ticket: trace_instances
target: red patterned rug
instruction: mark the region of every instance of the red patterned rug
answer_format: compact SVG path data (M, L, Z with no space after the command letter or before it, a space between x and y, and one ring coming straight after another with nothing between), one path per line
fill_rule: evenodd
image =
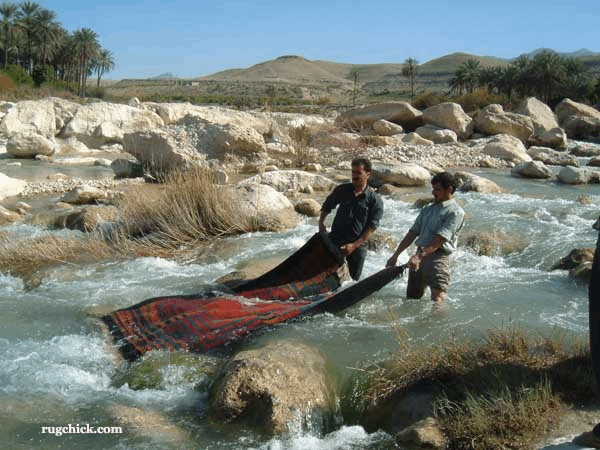
M341 286L344 259L337 248L331 244L325 233L317 233L299 250L274 269L255 279L243 283L230 293L206 293L152 298L127 308L118 310L101 318L108 327L124 357L131 362L148 351L160 349L184 350L192 352L203 352L213 349L223 347L252 333L302 316L322 312L337 312L356 303L400 275L404 271L404 266L385 269L339 292L333 293Z

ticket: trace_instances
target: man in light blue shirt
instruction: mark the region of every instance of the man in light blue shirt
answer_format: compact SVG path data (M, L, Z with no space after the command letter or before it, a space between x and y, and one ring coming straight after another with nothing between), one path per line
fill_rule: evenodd
M458 235L464 223L464 212L452 197L457 185L455 177L447 172L436 174L432 179L432 192L434 199L434 203L423 208L412 226L401 241L397 249L387 262L386 267L395 266L399 255L415 241L418 250L409 260L409 277L407 291L407 298L421 298L427 286L431 288L431 297L434 302L444 302L450 282L449 256L456 248Z

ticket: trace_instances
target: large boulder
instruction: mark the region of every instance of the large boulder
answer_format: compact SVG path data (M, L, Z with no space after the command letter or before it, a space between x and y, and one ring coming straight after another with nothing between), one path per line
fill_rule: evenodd
M308 193L314 191L329 191L335 187L335 182L324 176L300 170L282 170L280 171L265 172L246 179L238 183L241 185L262 184L270 186L279 192L286 192L291 191Z
M543 162L545 164L562 166L569 165L577 167L580 165L578 158L568 153L554 150L551 148L536 146L532 146L527 149L527 152L534 160Z
M565 131L560 127L556 127L551 129L547 131L543 131L536 133L530 138L530 142L532 145L549 147L557 149L566 150L568 147L567 135Z
M511 135L503 134L498 134L488 141L483 150L483 154L514 163L518 163L531 161L532 159L527 153L525 146L521 140Z
M204 132L198 135L201 139L200 144L204 151L208 154L209 158L223 160L228 154L245 157L252 157L254 154L266 151L265 141L263 135L253 128L232 124L215 124L213 125L208 125L204 128L199 128Z
M0 201L7 197L10 197L18 195L26 189L27 182L23 180L11 178L0 172Z
M471 117L467 115L459 104L450 102L446 102L426 108L423 112L423 123L454 131L460 139L467 139L472 133L472 121Z
M164 103L144 102L139 107L156 113L163 121L165 125L176 125L189 119L205 125L235 125L241 127L252 128L262 135L268 134L273 131L274 121L264 114L240 111L219 106L207 106L193 105L190 103Z
M475 120L475 131L488 135L493 135L504 134L514 136L521 140L522 142L526 142L533 135L534 127L532 119L525 115L507 112L504 112L501 105L489 105L480 112Z
M6 146L6 151L13 156L20 158L34 158L38 155L47 156L52 156L56 150L56 145L53 138L49 138L37 133L29 131L30 132L16 133L12 134L8 140Z
M519 114L527 116L531 118L534 128L534 133L538 135L559 127L558 121L555 115L549 106L534 97L529 97L523 100L515 112Z
M384 119L380 119L375 121L372 126L373 130L377 135L382 136L392 136L403 133L403 129L402 126L396 124L388 121Z
M579 138L584 139L592 137L600 136L600 111L590 106L580 103L575 102L569 99L565 99L556 106L555 111L560 125L565 131L570 138Z
M591 169L572 167L574 166L564 166L559 172L557 176L557 180L562 183L567 184L574 185L589 184L593 183L595 184L600 183L600 172Z
M381 119L401 125L404 129L413 130L422 124L422 113L407 102L388 102L384 103L363 106L351 109L339 115L335 120L335 125L342 128L358 131L359 130L372 128L373 123Z
M424 186L431 182L431 172L419 165L410 163L402 164L392 164L376 163L372 165L371 183L376 186L387 184L391 184L397 186Z
M552 170L546 166L543 162L539 161L531 161L518 164L511 169L511 174L526 178L543 179L547 179L553 176Z
M184 129L175 130L162 128L148 131L141 131L125 134L123 138L123 150L135 157L150 173L159 174L176 170L186 170L192 167L201 165L206 160L206 156L201 150L195 147L197 141Z
M79 107L70 121L65 126L60 134L62 138L75 137L91 148L97 148L108 143L123 143L123 138L125 134L151 130L164 125L163 120L154 112L125 105L102 102L96 102Z
M457 143L458 139L457 134L453 131L449 129L440 128L436 126L430 125L425 125L418 128L414 131L422 137L436 144L453 143Z
M600 156L600 145L586 142L579 142L570 149L570 153L575 156L582 157L587 157Z
M317 217L320 215L321 205L316 200L311 198L307 198L299 201L295 204L294 208L299 214L304 215L310 217Z
M336 410L336 393L329 372L326 359L320 351L301 343L288 341L279 341L261 348L240 352L227 362L218 375L209 395L209 414L215 420L230 423L242 423L256 427L269 434L289 432L300 429L324 430Z
M5 115L0 123L0 132L9 137L16 135L26 135L35 134L50 139L54 137L57 131L56 124L56 117L55 113L54 102L49 99L39 100L40 101L29 100L16 103Z
M262 228L284 230L297 225L298 217L293 205L290 201L284 194L265 184L253 183L239 183L235 185L227 185L227 188L232 190L236 207L241 213L255 218Z
M455 178L458 180L459 185L458 190L462 192L470 192L470 191L488 194L500 193L504 192L502 188L494 182L483 177L466 172L459 171L454 173Z

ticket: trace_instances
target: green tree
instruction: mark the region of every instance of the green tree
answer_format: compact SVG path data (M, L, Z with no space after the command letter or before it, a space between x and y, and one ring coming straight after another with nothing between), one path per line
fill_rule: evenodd
M459 66L455 72L453 77L447 82L450 88L450 93L454 93L459 96L463 94L466 86L466 72L463 66Z
M544 50L536 55L531 61L533 80L535 80L538 92L545 103L549 103L556 91L564 80L567 73L564 58L556 52L549 50Z
M56 22L56 13L46 9L41 9L37 15L34 27L35 31L35 42L38 48L38 55L37 62L42 65L45 65L51 61L54 55L59 49L61 41L64 36L64 32L58 22Z
M450 92L454 92L461 96L464 91L469 92L473 92L475 88L479 85L481 70L481 66L479 61L475 59L470 59L460 64L455 73L448 83L450 88Z
M108 50L104 49L100 49L97 56L93 61L93 70L97 75L97 88L100 84L102 75L114 69L116 65L113 54Z
M473 92L476 87L478 86L480 77L481 69L481 65L479 61L475 59L469 59L462 64L464 67L464 73L467 92Z
M18 9L16 5L3 1L0 7L0 13L2 16L1 28L2 32L3 58L3 66L7 65L9 61L9 53L17 51L13 46L13 41L17 30L15 22L17 17Z
M415 58L409 57L404 61L404 65L402 69L402 74L409 79L411 91L411 102L414 98L415 94L415 88L416 80L418 72L418 62Z
M98 34L90 28L83 28L76 31L73 36L74 50L77 63L77 71L79 91L79 95L85 97L87 80L91 72L93 59L97 56L100 49L100 45L98 41Z
M23 32L25 36L25 55L22 59L27 62L25 68L29 74L33 66L33 51L35 27L38 15L41 9L40 5L34 2L24 1L19 4L19 9L17 13L18 20L17 24Z

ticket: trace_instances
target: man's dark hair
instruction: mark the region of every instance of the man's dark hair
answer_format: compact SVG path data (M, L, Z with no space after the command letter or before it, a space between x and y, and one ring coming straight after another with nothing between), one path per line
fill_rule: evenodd
M365 171L367 172L371 172L372 170L372 166L370 160L365 158L356 158L352 160L351 165L351 166L356 167L362 165Z
M440 184L445 190L452 186L452 192L453 194L458 186L458 181L455 176L448 172L442 172L435 175L431 180L431 184Z

